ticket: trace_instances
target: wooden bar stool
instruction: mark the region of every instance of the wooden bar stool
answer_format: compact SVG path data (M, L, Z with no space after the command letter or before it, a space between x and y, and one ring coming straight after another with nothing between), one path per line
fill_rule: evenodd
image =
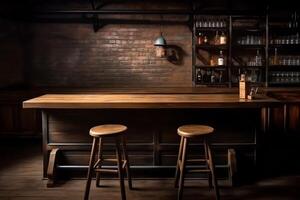
M129 189L132 189L132 183L131 179L129 161L126 149L126 143L124 134L127 129L127 127L123 125L113 124L107 124L105 125L96 126L90 129L90 134L93 138L93 143L90 158L88 171L86 187L84 196L84 200L89 200L89 195L92 176L93 171L97 172L96 173L96 186L99 187L100 177L100 172L117 173L119 176L120 186L121 190L121 194L122 200L126 200L125 188L124 183L124 171L126 168L128 181ZM114 138L116 147L116 159L103 159L103 138L110 137ZM102 167L103 162L117 162L117 169L107 168ZM96 153L96 149L98 145L98 158L96 162L95 161ZM122 149L123 153L121 153L121 148L120 144L122 141Z
M208 173L208 177L209 187L212 187L212 181L214 187L216 200L220 199L217 181L215 175L215 167L213 161L211 149L207 137L214 132L214 128L209 126L201 125L185 125L181 126L177 129L178 134L181 136L181 140L180 144L175 177L175 187L178 187L178 183L179 181L178 200L181 200L183 195L184 179L187 172L195 173L196 172L201 172ZM204 159L187 159L187 151L189 140L196 137L199 137L203 138L204 151L205 151ZM186 166L187 163L201 163L205 163L205 168L197 169L187 169Z

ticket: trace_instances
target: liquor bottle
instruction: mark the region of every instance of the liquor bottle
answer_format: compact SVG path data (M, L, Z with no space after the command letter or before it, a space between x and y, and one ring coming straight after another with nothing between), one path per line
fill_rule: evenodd
M222 32L220 38L220 44L223 45L227 43L227 39L225 34L223 33L225 32Z
M202 75L200 69L197 73L197 82L200 82L198 83L202 82Z
M216 34L214 40L214 45L219 45L220 43L220 37L218 33L218 31L216 31Z
M262 58L258 49L255 57L255 66L262 66Z
M224 58L222 50L221 49L220 54L217 61L217 65L219 66L223 66L224 64Z
M275 48L274 53L273 63L271 64L275 65L278 65L278 61L277 48Z
M222 83L223 81L223 71L220 71L219 79L219 83Z
M205 35L203 40L204 44L208 44L208 37L206 36Z
M247 98L248 90L248 83L247 83L245 74L241 74L239 82L239 95L240 99L245 99Z
M204 43L204 41L203 34L199 32L198 37L198 44L200 45Z
M210 81L211 83L215 83L216 82L216 78L214 70L211 75L211 80Z
M216 61L216 57L214 56L210 56L210 66L216 66L217 65Z
M250 74L251 78L251 82L255 83L256 81L257 83L257 77L258 79L257 74L255 70L251 70L251 76Z

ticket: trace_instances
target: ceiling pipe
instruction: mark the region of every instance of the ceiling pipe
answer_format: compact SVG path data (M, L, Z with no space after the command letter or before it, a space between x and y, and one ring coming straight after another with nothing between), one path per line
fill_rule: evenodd
M149 15L162 15L160 14L169 15L190 15L194 13L190 10L46 10L44 11L33 11L35 15L36 14L96 14L100 15L113 14L130 15L134 14Z

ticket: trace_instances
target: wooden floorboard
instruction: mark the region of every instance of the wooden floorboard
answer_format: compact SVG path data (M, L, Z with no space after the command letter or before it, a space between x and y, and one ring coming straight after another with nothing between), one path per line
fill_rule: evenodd
M82 199L85 185L85 180L71 180L60 182L57 187L51 188L46 188L46 180L42 180L42 160L41 145L39 141L34 141L27 144L22 143L17 145L6 145L1 143L0 184L0 200L57 200L61 199L66 200L71 200ZM228 200L238 199L239 200L281 200L285 199L292 200L300 200L300 176L291 174L289 175L268 177L251 184L246 184L236 187L221 187L221 199ZM176 199L177 194L177 190L173 188L173 179L168 179L156 180L134 180L134 190L130 191L126 189L127 196L129 200L172 200ZM209 199L213 199L213 191L209 190L205 181L195 180L190 180L186 182L186 187L184 190L184 200ZM113 200L121 199L117 180L102 180L105 187L97 188L92 184L90 199Z

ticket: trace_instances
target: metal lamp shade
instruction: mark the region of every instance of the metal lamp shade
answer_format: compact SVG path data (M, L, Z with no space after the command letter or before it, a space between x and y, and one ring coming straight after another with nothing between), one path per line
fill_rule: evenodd
M167 44L165 39L162 35L160 36L155 40L154 45L155 46L165 46Z

